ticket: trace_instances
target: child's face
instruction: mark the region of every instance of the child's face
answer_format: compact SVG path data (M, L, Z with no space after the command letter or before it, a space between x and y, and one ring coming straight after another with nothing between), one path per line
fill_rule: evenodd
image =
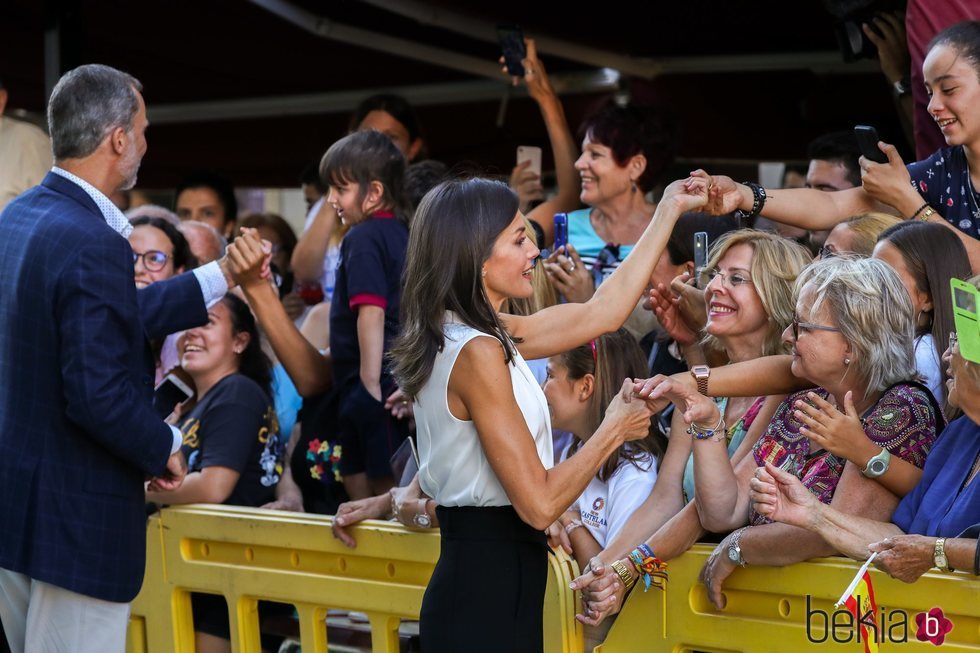
M327 201L335 210L343 223L349 225L354 225L364 220L364 200L361 196L360 185L354 181L338 185L330 185Z
M560 356L549 358L547 366L547 378L543 386L543 391L545 395L551 415L552 427L561 430L571 430L584 414L585 410L585 403L581 401L581 390L573 380L568 377L568 369L561 362Z

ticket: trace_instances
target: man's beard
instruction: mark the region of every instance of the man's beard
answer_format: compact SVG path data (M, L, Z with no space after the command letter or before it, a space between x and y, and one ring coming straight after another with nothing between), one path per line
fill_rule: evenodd
M120 185L119 190L124 191L131 190L136 184L139 169L141 160L134 146L127 150L119 165L121 171L124 175L123 183Z

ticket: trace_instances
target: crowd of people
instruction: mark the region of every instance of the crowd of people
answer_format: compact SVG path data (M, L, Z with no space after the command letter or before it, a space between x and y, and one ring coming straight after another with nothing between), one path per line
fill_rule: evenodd
M634 585L662 584L670 561L700 541L716 545L700 576L715 607L725 608L725 580L741 566L779 566L836 553L864 561L874 551L882 571L910 583L932 568L980 576L980 337L976 315L980 262L980 21L955 24L935 36L921 65L931 115L946 145L926 159L905 165L892 145L881 143L885 164L862 157L851 132L827 134L813 142L804 188L766 188L697 169L678 181L663 178L675 153L669 125L649 110L610 105L587 119L574 139L558 97L529 39L522 83L539 107L554 157L556 186L550 194L522 164L506 179L454 176L443 163L427 160L424 134L408 102L394 95L371 96L355 110L349 129L301 179L309 210L300 235L278 214L239 214L232 184L211 172L191 172L176 188L173 209L142 204L124 212L112 201L136 182L147 120L138 80L106 66L86 65L66 74L52 92L48 113L55 165L39 185L16 198L0 215L0 557L0 617L12 652L53 632L92 651L120 650L127 610L142 581L145 515L160 506L200 502L333 514L333 534L355 548L351 526L366 519L395 519L412 528L441 530L441 555L422 602L422 650L540 651L548 544L577 558L587 650L601 642ZM218 596L192 596L197 651L231 651L227 608ZM567 240L556 244L555 213L567 214ZM695 232L711 244L703 262L696 256Z

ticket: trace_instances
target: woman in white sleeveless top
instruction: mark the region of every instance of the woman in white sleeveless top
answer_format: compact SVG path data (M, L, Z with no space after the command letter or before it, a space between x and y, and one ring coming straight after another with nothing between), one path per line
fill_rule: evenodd
M622 394L611 403L598 430L573 457L554 467L549 416L545 398L524 360L553 356L620 327L642 294L680 213L702 207L707 197L707 178L693 177L670 185L633 253L586 304L561 304L524 317L498 313L504 300L532 295L530 274L539 251L529 238L513 192L503 183L481 179L445 182L431 191L420 204L410 234L402 308L402 332L391 353L399 386L415 400L422 490L435 499L442 534L441 555L425 595L421 613L421 644L426 653L477 651L537 652L542 649L542 608L547 569L547 546L543 531L577 499L604 461L626 441L647 436L652 406L630 400L632 384L624 382Z

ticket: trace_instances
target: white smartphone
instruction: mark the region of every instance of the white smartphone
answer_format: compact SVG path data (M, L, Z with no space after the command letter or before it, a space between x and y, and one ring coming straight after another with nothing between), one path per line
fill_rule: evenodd
M542 148L533 146L518 146L517 151L517 163L518 165L526 161L531 161L528 169L536 174L540 179L542 170Z
M176 375L171 373L166 376L156 387L154 393L154 406L158 414L165 418L172 413L177 405L186 401L195 395L194 390L192 389Z

